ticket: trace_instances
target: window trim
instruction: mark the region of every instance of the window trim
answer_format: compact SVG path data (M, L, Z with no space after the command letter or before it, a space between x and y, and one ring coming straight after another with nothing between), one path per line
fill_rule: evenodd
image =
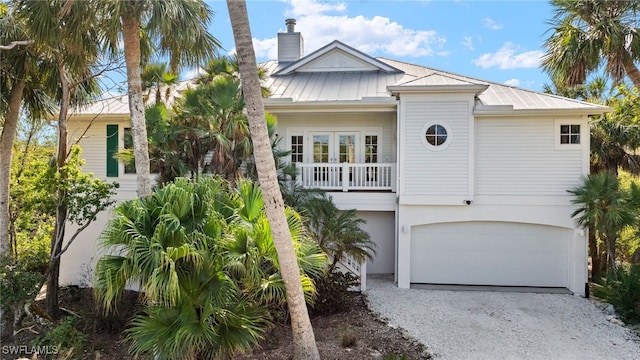
M453 133L449 125L444 121L429 121L424 124L420 132L420 138L422 143L425 147L428 150L436 152L442 151L448 148L451 144L453 140ZM426 133L429 128L435 125L443 127L447 133L447 137L445 141L440 145L433 145L427 141L426 137Z
M578 150L582 149L585 145L585 141L588 141L588 133L585 132L589 130L587 125L586 127L584 121L577 119L555 119L553 127L554 139L554 150ZM566 125L571 126L576 125L580 126L580 143L575 143L561 144L561 126Z

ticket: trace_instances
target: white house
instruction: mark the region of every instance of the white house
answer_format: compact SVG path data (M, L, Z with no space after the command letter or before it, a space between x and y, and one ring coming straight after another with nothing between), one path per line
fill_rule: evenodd
M577 294L584 294L587 281L587 238L571 217L574 208L567 190L579 184L589 170L589 115L607 112L606 107L495 83L385 58L373 58L337 40L303 57L303 38L294 28L295 21L287 20L287 32L278 34L278 59L262 64L269 76L265 84L273 94L265 100L265 109L278 117L278 135L291 152L290 161L297 165L302 186L326 189L340 208L355 208L368 223L364 226L377 246L376 258L366 264L366 274L393 273L398 287L405 288L422 283L544 287L565 288ZM120 182L120 199L135 197L135 175L125 173L124 166L111 157L123 144L123 134L129 126L128 100L125 96L99 102L75 114L69 122L70 136L83 146L87 169L99 177ZM79 283L84 276L79 269L90 268L96 254L95 239L108 217L106 213L62 259L61 283Z

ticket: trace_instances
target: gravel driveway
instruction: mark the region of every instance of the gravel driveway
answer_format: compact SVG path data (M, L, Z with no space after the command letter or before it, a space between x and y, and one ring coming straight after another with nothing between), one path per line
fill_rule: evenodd
M503 292L459 291L409 289L397 289L390 278L368 277L367 282L367 294L370 309L387 319L391 326L404 328L408 334L425 345L436 359L452 360L463 359L542 359L593 360L608 359L640 359L640 341L628 329L607 321L606 316L592 301L573 295Z

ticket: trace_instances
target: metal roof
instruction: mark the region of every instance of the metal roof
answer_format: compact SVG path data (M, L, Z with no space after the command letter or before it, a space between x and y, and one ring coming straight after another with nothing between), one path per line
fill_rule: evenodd
M354 59L362 62L367 55L345 45L339 41L335 41L294 63L279 65L274 59L260 64L267 75L264 85L272 91L268 102L277 103L282 100L292 104L308 105L312 104L325 105L332 102L346 103L371 101L372 99L391 100L404 91L423 91L472 90L476 92L476 113L485 113L510 111L531 112L549 111L594 114L606 112L610 109L604 106L492 82L405 62L384 58L371 58L366 62L374 68L357 72L336 68L336 72L325 68L315 70L307 68L324 56L335 56L337 50L353 56L338 60ZM75 111L76 114L100 114L129 115L128 100L126 94L95 102L84 108ZM194 82L184 80L176 88L175 97ZM344 66L359 67L356 62ZM341 66L338 62L334 66Z

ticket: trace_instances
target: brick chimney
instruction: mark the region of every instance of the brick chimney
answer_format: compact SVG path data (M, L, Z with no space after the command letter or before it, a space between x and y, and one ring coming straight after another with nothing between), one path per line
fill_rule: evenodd
M283 33L278 33L278 63L290 63L299 60L303 55L303 39L301 33L295 31L296 19L286 19L285 23L287 27L287 32Z

